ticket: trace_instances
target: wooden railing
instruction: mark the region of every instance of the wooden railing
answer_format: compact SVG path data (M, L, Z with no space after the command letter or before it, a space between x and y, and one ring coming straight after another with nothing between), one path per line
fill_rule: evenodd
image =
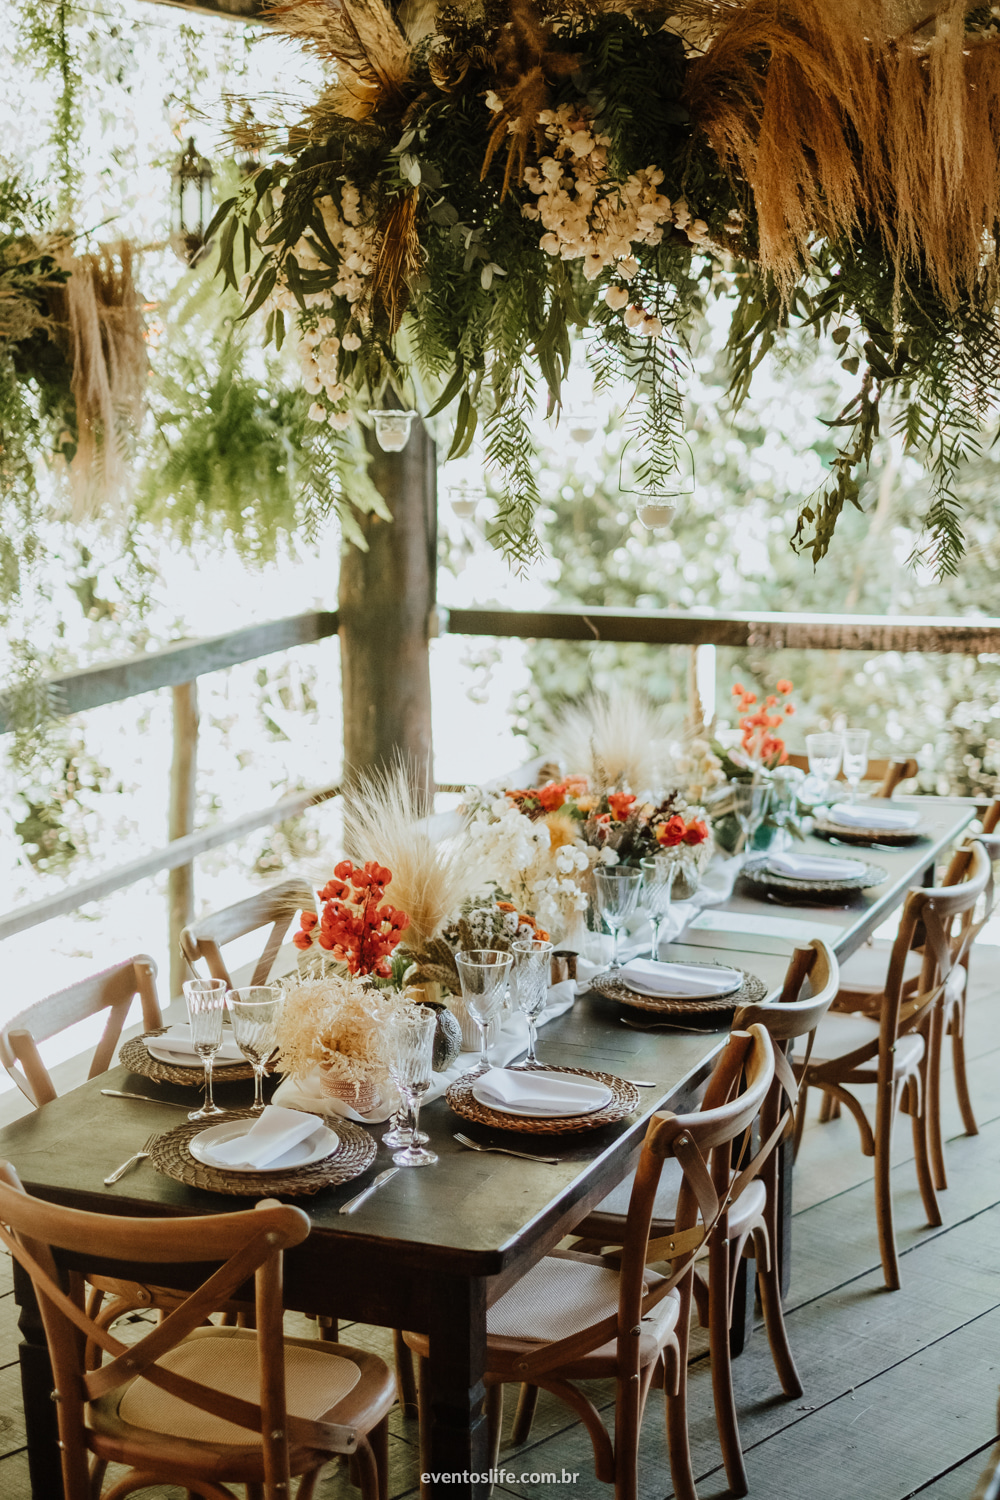
M294 792L270 806L250 811L231 821L194 831L191 789L196 769L195 683L200 676L338 634L338 617L335 611L313 611L207 638L177 642L155 651L53 677L46 684L49 707L56 714L69 715L166 687L174 689L175 736L169 823L171 842L130 862L38 902L0 916L0 939L21 932L164 870L171 871L171 928L178 928L190 913L192 860L259 827L276 825L338 794L335 784ZM430 634L674 645L969 654L1000 653L1000 619L820 615L561 607L533 611L437 607L430 623ZM0 733L12 728L0 709Z

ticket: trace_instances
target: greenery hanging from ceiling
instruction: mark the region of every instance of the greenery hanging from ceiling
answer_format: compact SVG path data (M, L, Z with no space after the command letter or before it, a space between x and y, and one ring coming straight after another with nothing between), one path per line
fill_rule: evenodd
M280 344L290 320L316 422L344 426L358 403L380 405L389 386L405 397L432 386L440 393L427 416L454 407L453 457L468 450L477 431L505 482L492 540L520 562L538 549L532 522L537 503L528 427L536 370L557 410L574 332L585 332L598 378L629 374L640 484L651 493L671 488L679 461L687 332L711 295L738 288L731 336L734 399L744 397L757 364L793 322L835 335L858 394L830 423L845 434L825 488L804 504L793 543L823 557L844 504L858 504L859 470L868 460L884 409L934 479L924 547L943 574L955 570L963 545L953 478L1000 404L997 249L1000 239L1000 38L991 10L955 0L921 0L906 22L895 0L661 0L625 7L602 0L485 0L410 9L409 31L380 0L273 0L270 22L329 63L331 80L291 135L256 133L273 157L217 214L223 272L246 291L245 316L263 310L269 335Z

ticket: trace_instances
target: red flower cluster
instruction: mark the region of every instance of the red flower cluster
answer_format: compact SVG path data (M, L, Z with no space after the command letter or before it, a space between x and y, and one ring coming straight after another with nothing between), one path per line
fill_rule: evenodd
M670 848L684 844L694 847L703 843L709 838L709 827L702 819L692 819L687 822L681 814L674 814L667 820L656 825L654 835L658 844L663 847Z
M741 733L741 747L748 760L770 770L787 762L788 756L784 740L771 732L783 726L785 717L793 714L795 710L791 701L779 702L779 695L787 700L793 689L793 683L787 679L780 679L776 685L776 693L767 696L762 706L757 707L757 696L737 683L731 690L735 698Z
M392 877L391 871L372 860L357 870L348 859L335 866L334 877L317 893L322 906L321 917L311 911L301 913L300 931L292 938L296 947L306 951L315 941L335 959L346 964L351 975L388 977L391 971L391 956L410 920L407 914L389 905L378 906Z
M565 783L550 781L540 788L530 789L511 789L506 792L506 796L524 813L531 818L536 818L546 813L554 811L563 806L567 797L567 787Z
M612 792L607 794L607 799L611 815L617 821L625 821L637 800L635 795L622 792Z

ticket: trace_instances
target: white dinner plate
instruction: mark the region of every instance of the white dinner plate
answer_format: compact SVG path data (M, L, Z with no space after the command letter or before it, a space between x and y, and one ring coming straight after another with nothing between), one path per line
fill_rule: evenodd
M511 1105L497 1101L482 1091L478 1082L472 1085L473 1098L489 1110L504 1114L523 1117L554 1118L569 1118L591 1114L606 1107L614 1097L612 1090L597 1080L586 1080L594 1087L601 1090L603 1098L585 1107L574 1107L565 1103L553 1102L550 1106L540 1102L530 1106L525 1104ZM533 1071L535 1076L541 1078L549 1076L556 1082L566 1082L566 1075L555 1072L547 1074L545 1070ZM572 1076L569 1081L575 1081Z
M279 1172L308 1165L326 1158L336 1150L340 1140L335 1132L318 1120L316 1130L264 1167L255 1167L218 1162L211 1153L211 1145L226 1142L248 1133L256 1121L243 1118L219 1124L199 1133L188 1142L188 1149L196 1160L217 1170L254 1174Z
M202 1067L202 1059L193 1049L187 1050L190 1043L190 1024L182 1021L161 1035L145 1037L144 1042L146 1049L153 1058L169 1065L198 1068ZM214 1058L213 1070L236 1066L247 1066L247 1060L239 1050L230 1029L227 1036L224 1030L222 1049ZM172 1037L184 1044L178 1051L171 1047Z

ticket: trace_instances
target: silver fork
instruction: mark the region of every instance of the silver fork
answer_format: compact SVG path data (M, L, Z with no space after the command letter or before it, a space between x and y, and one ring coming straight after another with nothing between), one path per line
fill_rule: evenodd
M560 1159L532 1154L524 1153L504 1147L483 1145L474 1141L460 1133L455 1133L454 1138L464 1146L478 1152L506 1154L513 1157L543 1164L559 1164Z
M147 1158L160 1133L158 1131L151 1134L141 1149L136 1152L111 1174L104 1179L104 1185L111 1185L117 1182L128 1170L134 1164Z

